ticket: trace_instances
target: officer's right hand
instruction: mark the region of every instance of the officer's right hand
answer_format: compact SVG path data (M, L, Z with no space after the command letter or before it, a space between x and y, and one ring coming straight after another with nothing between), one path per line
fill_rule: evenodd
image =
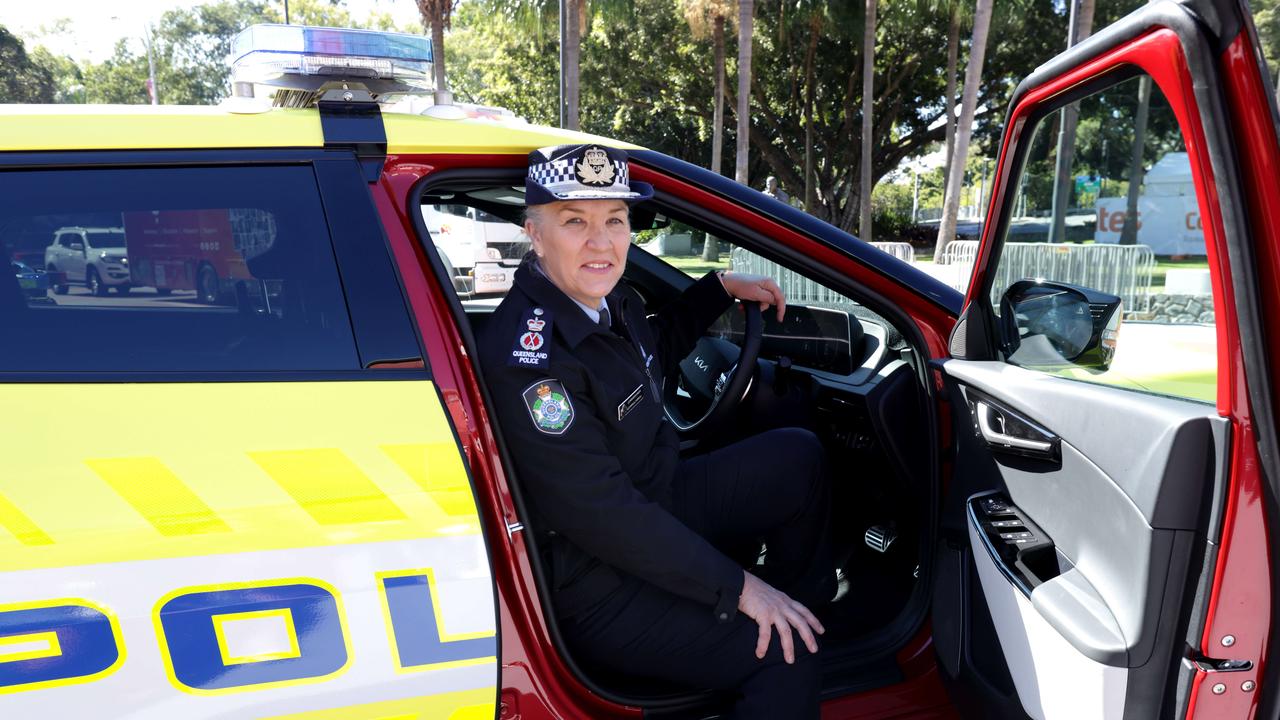
M816 653L819 649L813 633L823 634L825 630L816 617L803 605L748 572L744 571L744 583L737 609L757 622L760 630L756 651L757 658L763 659L767 653L773 629L777 629L785 661L789 664L794 663L795 656L792 632L792 627L799 633L810 653Z

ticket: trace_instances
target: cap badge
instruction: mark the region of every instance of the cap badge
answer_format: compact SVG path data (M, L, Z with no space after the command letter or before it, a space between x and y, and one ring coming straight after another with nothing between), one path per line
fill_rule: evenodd
M577 178L580 183L591 186L608 186L614 184L615 174L615 169L606 152L598 147L592 147L585 150L582 159L575 167Z

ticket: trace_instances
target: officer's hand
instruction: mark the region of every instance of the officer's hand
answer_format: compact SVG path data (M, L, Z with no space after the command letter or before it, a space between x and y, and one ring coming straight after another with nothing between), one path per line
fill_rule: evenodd
M813 632L824 633L825 629L813 614L803 605L744 570L744 584L738 605L740 611L757 622L759 626L759 637L756 649L757 658L763 659L767 653L773 629L777 629L785 661L789 664L794 663L795 656L793 642L792 627L799 633L810 653L817 653L818 647Z
M777 306L776 316L779 323L783 320L786 304L784 295L777 283L771 278L766 276L731 272L725 271L720 277L726 292L738 300L759 302L762 312L771 305Z

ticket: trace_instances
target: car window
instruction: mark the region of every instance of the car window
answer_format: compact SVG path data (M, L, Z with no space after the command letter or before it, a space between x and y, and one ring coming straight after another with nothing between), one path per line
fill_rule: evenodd
M530 247L530 242L520 225L483 211L459 204L427 204L421 206L424 222L435 248L445 265L455 291L469 305L495 305L511 288L515 271Z
M1039 279L1067 283L1120 297L1122 304L1118 333L1103 343L1114 342L1114 356L1107 370L1081 368L1064 360L1048 371L1078 380L1115 385L1135 390L1210 402L1216 397L1217 353L1209 269L1197 195L1184 138L1170 105L1150 77L1142 74L1106 88L1040 120L1032 136L991 287L991 302L999 316L1002 296L1021 279ZM953 243L947 253L975 255L967 243Z
M260 166L16 171L0 172L0 235L7 258L40 258L35 276L0 280L0 331L9 339L0 350L0 371L155 372L345 370L360 367L314 172L309 166ZM88 253L55 253L55 237L67 244L81 240L68 226L85 230L91 239Z
M125 248L125 234L123 229L113 229L111 230L91 230L86 233L88 244L95 248Z

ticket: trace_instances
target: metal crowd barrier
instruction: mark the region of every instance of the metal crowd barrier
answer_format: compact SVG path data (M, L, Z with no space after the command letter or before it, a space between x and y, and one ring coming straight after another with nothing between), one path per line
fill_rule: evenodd
M836 292L820 284L741 247L733 247L730 256L731 268L735 271L763 275L773 278L778 283L788 302L799 305L831 307L839 308L853 305L852 301Z
M1148 310L1156 261L1152 248L1142 245L1018 243L1004 243L992 292L1000 293L1012 283L1024 278L1041 278L1074 284L1121 296L1126 312L1144 312ZM967 280L975 263L979 243L975 241L954 241L948 245L939 263L966 267L957 274Z
M914 262L914 249L909 243L901 242L872 242L868 244L898 259L908 263Z
M1144 312L1149 309L1155 258L1150 247L1144 245L1005 243L993 289L993 302L999 302L998 295L1014 282L1024 278L1042 278L1079 285L1121 296L1126 312ZM741 247L734 247L730 257L734 270L774 277L790 301L799 304L834 307L842 307L851 304L848 299L818 283L784 268ZM979 245L978 241L952 241L937 264L956 266L957 290L966 291ZM877 247L907 262L915 259L910 245L903 243L874 243Z

